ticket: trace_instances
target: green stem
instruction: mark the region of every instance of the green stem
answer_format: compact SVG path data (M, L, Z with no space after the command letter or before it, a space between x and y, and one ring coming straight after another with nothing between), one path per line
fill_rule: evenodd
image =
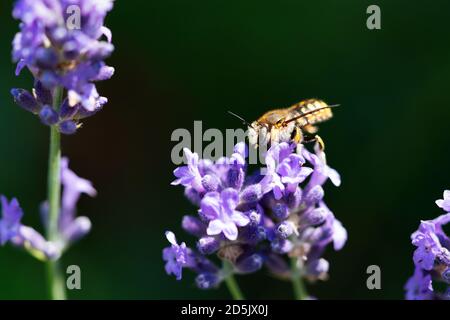
M230 293L234 301L235 300L245 300L245 299L234 276L232 271L232 267L230 263L224 260L223 265L223 266L225 274L225 282Z
M308 295L305 287L303 283L301 273L297 265L297 258L291 258L291 279L293 286L295 298L297 300L304 300L308 298Z
M47 231L47 237L49 241L58 242L59 240L59 233L58 228L60 205L61 190L60 183L60 163L61 157L60 138L60 134L56 126L51 126L50 133L50 142L48 168L48 199L49 207ZM66 299L65 288L65 282L60 270L59 263L58 261L47 261L47 269L48 285L51 299L58 300L62 300ZM56 111L59 107L62 100L62 88L59 87L54 90L53 107Z

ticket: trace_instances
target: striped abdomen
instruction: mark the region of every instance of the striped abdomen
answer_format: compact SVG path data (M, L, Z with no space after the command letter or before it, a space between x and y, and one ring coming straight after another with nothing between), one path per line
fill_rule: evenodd
M331 107L327 105L324 101L316 99L308 99L310 100L305 100L297 104L290 107L292 116L289 118L297 118L295 121L299 126L314 125L318 123L323 122L330 119L333 115L332 114Z

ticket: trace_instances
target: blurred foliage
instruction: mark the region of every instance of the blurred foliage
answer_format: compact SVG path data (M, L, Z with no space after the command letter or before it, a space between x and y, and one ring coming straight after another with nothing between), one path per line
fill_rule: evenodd
M100 193L96 199L83 198L78 209L93 220L93 232L64 256L63 265L78 264L82 269L82 291L70 292L71 298L138 298L142 299L185 298L227 298L226 289L203 292L195 288L189 271L180 283L165 275L160 251L166 244L163 234L166 229L174 230L179 238L192 245L194 240L180 230L181 217L196 210L184 199L182 189L170 186L174 166L170 163L171 132L180 126L192 130L194 120L204 120L203 126L224 129L241 125L225 111L232 110L251 120L270 108L288 106L304 98L319 97L330 103L341 103L333 120L321 126L320 133L326 142L329 162L343 176L343 185L338 189L327 186L326 202L348 229L350 239L342 252L326 252L331 264L330 281L309 286L310 292L320 298L390 299L403 297L403 286L413 269L410 236L421 220L432 218L441 213L434 203L450 185L449 159L450 80L449 1L437 0L428 3L404 1L376 1L382 12L382 30L371 31L366 28L366 9L373 1L231 1L207 0L128 1L118 0L106 23L113 31L116 50L109 63L117 69L113 79L100 84L99 91L110 100L104 111L87 121L78 134L63 139L63 154L70 156L72 168L81 176L91 179ZM32 116L13 105L9 92L11 87L32 87L31 77L24 72L19 78L14 76L14 65L10 63L11 40L19 25L10 16L12 1L0 1L0 62L0 192L10 197L17 196L26 213L24 222L38 226L38 205L45 198L48 129ZM9 246L0 249L0 298L46 298L44 266ZM266 271L238 278L248 298L292 298L291 285L269 278ZM382 268L382 291L368 291L366 287L366 267L373 263Z

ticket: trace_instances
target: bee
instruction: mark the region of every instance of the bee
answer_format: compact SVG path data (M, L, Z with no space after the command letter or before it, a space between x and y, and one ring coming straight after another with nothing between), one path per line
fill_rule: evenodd
M332 108L339 105L327 105L324 101L317 99L307 99L287 108L268 111L255 121L249 123L239 116L230 112L232 115L237 117L247 125L249 130L248 133L249 143L256 148L260 145L271 145L280 143L293 141L297 144L305 142L317 141L323 150L324 144L321 138L316 134L318 130L316 125L333 117Z

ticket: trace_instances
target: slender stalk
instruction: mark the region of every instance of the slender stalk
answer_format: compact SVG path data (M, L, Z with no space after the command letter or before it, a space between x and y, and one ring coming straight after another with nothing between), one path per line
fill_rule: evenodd
M232 272L232 267L230 263L224 260L223 265L224 271L226 276L225 278L225 282L230 293L234 301L235 300L245 300L245 299L234 276Z
M48 199L49 207L47 231L47 237L49 241L58 242L59 238L58 224L59 218L61 190L60 183L60 163L61 157L60 138L60 134L56 126L52 126L50 130L50 142L48 168ZM50 298L56 300L62 300L66 299L65 288L65 282L60 270L59 263L58 261L47 261L47 275ZM54 90L53 107L54 109L58 109L62 100L62 88L59 87Z
M297 258L291 258L291 281L292 281L295 298L297 300L304 300L308 298L308 295L302 279L301 273L297 265Z

